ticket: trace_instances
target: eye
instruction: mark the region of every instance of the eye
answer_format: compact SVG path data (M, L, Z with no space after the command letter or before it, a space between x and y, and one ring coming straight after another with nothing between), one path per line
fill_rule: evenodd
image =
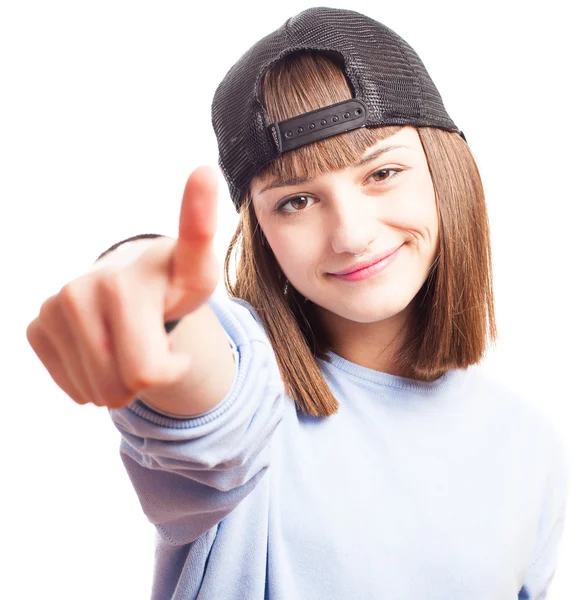
M287 199L283 202L277 207L276 212L281 213L290 213L300 212L305 209L309 201L313 197L306 195L299 195ZM285 207L290 203L294 208L294 210L285 210Z
M282 202L275 208L275 212L286 215L289 215L302 212L307 208L309 200L315 201L311 196L304 194L288 198ZM388 167L390 168L379 169L371 174L368 179L374 178L376 186L377 185L383 184L393 179L402 172L404 169ZM287 205L291 205L294 210L286 210Z
M380 169L372 173L370 177L374 179L376 183L380 183L391 180L404 170L400 169L394 168L383 168L385 169Z

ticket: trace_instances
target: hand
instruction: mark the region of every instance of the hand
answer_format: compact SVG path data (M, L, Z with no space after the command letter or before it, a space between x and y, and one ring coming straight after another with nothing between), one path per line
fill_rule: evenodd
M146 249L129 262L117 263L115 259L116 250L102 258L91 271L69 282L55 295L48 298L41 306L39 316L30 323L26 332L28 341L56 383L77 403L119 408L129 403L142 391L161 386L168 386L180 380L190 369L190 356L173 353L171 341L164 328L164 322L180 318L206 303L219 282L221 267L213 252L213 241L217 224L217 178L212 167L200 167L191 174L186 184L180 214L178 239L160 238L132 241L127 244L142 244Z

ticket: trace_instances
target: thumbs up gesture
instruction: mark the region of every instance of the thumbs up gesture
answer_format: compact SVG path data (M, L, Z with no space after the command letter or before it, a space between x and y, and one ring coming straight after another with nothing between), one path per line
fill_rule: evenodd
M181 379L190 368L190 355L173 353L163 322L178 319L199 309L212 295L220 279L221 267L213 252L213 241L217 225L217 177L212 167L200 167L190 175L185 187L180 214L178 239L161 238L132 241L127 245L141 244L144 251L129 261L117 261L116 250L102 258L91 271L71 281L42 304L39 314L29 325L26 332L28 341L56 383L77 403L119 408L134 399L140 391L170 386Z

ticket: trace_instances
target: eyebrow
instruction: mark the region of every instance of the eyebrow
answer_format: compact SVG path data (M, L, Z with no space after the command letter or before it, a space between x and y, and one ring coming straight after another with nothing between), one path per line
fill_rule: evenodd
M393 150L400 149L409 149L408 146L396 144L397 145L390 145L380 148L365 156L352 166L355 168L360 167L379 158L381 155ZM268 190L280 187L288 187L310 182L312 178L302 177L292 177L294 178L281 179L277 179L271 182L261 189L260 194L261 194Z

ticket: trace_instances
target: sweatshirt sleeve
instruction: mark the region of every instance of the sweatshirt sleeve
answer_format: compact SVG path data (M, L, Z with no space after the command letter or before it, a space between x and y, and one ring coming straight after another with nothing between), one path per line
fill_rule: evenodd
M546 600L548 591L556 570L559 550L565 523L565 512L569 475L569 467L568 458L561 441L557 436L556 445L546 486L538 529L533 561L526 574L524 585L518 595L518 600Z
M123 408L110 410L112 420L122 436L120 451L123 462L146 516L156 527L163 538L174 545L190 543L215 526L251 492L270 464L271 454L270 438L283 417L284 388L271 344L253 308L244 301L228 297L223 290L217 290L208 302L219 319L233 347L237 366L237 372L230 391L220 403L205 413L193 418L175 417L158 412L137 398Z

